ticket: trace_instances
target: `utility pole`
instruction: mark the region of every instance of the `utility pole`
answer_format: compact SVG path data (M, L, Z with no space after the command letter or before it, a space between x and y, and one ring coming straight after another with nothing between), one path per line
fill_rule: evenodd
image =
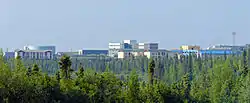
M233 51L232 49L233 55L234 55L236 47L235 49L235 40L236 32L232 32L233 40L233 46L232 47Z

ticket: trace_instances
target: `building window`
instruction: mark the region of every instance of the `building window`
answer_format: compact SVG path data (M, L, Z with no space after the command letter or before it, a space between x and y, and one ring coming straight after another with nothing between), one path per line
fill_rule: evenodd
M33 51L33 59L35 59L35 53Z
M39 59L39 53L35 53L37 54L37 59Z

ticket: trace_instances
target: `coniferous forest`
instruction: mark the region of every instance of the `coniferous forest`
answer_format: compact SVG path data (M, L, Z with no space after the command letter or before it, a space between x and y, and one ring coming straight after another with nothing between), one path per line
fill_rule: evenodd
M250 50L246 50L240 55L230 55L216 56L208 54L203 55L202 57L194 55L184 56L168 56L148 59L145 57L132 57L124 60L114 59L106 59L101 57L95 60L90 60L71 58L65 55L57 60L24 60L19 57L9 60L3 58L3 56L0 56L0 102L3 103L250 103L250 73L248 72L250 68Z

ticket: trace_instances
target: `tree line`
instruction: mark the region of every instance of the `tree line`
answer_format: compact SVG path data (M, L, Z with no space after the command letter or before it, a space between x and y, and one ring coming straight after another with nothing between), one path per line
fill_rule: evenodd
M60 59L55 61L23 60L19 57L12 60L7 60L0 56L0 101L7 103L66 103L70 102L79 103L97 103L101 102L108 103L139 103L143 102L152 103L163 103L167 102L172 103L222 103L220 102L233 103L250 102L250 86L250 76L249 72L250 62L250 49L248 50L244 50L241 55L231 55L215 56L210 54L206 54L203 56L191 55L178 57L178 55L153 58L149 59L145 57L132 57L124 60L116 59L108 59L102 58L94 60L77 59L64 55Z

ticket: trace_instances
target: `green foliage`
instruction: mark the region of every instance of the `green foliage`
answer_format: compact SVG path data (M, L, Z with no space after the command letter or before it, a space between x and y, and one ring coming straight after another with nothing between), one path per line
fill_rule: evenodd
M94 59L87 59L71 58L65 55L57 60L28 60L19 57L7 60L0 56L0 102L3 103L100 103L170 103L246 103L250 102L250 73L248 72L250 64L250 49L245 51L240 55L236 55L232 56L228 55L216 56L211 55L197 56L196 55L182 56L178 57L178 55L171 57L170 56L147 59L146 57L139 57L122 60L102 57Z
M83 77L84 73L84 69L82 65L80 64L78 71L76 74L78 78L79 78Z
M153 84L154 74L155 65L155 61L151 58L149 64L148 72L149 80L150 84L152 85Z
M32 71L37 72L39 72L39 68L37 64L34 64L32 68Z
M69 56L65 55L64 54L61 58L59 63L62 76L63 77L65 78L63 79L70 79L71 75L71 72L74 70L71 69L71 65L72 63Z
M127 101L130 103L134 102L135 103L140 103L141 98L140 95L140 87L138 75L136 74L136 70L133 70L130 75L128 83Z

